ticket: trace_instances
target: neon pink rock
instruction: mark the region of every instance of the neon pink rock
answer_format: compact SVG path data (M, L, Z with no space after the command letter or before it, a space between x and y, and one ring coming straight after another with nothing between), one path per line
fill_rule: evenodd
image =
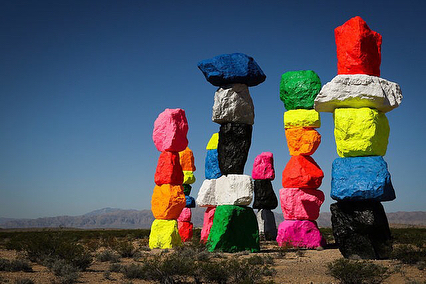
M322 236L319 230L315 221L301 220L285 220L279 225L278 232L277 241L280 246L287 245L291 245L296 247L311 248L315 248L326 245L326 241Z
M281 207L284 215L284 219L289 220L315 220L319 217L320 207L324 201L325 196L323 192L319 190L315 189L284 188L280 189L280 197Z
M205 212L204 215L203 227L201 231L200 243L201 242L205 243L207 242L211 227L212 227L213 223L214 215L216 207L208 207Z
M184 222L190 222L192 217L191 208L189 208L185 207L181 212L181 213L178 218L177 221Z
M273 154L270 152L262 152L261 154L256 157L254 161L252 173L252 177L253 179L264 180L273 180L275 177L275 173L273 163Z
M157 118L154 123L153 138L154 143L158 151L162 152L165 151L170 151L179 152L185 150L188 144L187 135L188 129L188 125L184 109L165 109Z

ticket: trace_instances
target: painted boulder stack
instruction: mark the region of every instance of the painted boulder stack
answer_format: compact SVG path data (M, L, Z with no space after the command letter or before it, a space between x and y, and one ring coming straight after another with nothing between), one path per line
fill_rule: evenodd
M257 223L258 221L260 239L265 240L275 240L277 236L277 229L274 214L271 210L275 209L278 205L278 201L273 189L271 181L275 179L275 172L273 162L273 154L269 152L263 152L255 158L252 171L252 177L254 181L254 197L253 208L258 209L257 216Z
M315 220L319 217L320 207L324 200L324 193L318 189L321 185L324 174L320 168L311 156L317 149L321 141L321 135L315 130L321 126L319 113L314 110L314 101L321 88L320 78L313 70L303 70L286 72L282 76L280 87L280 98L283 102L287 110L284 114L284 126L287 143L291 157L282 174L282 189L280 189L280 201L285 220L279 226L276 240L280 246L289 245L297 247L314 248L326 245L325 241L320 232Z
M254 106L249 91L249 87L255 86L261 83L267 78L253 58L241 53L219 55L211 59L204 60L198 63L198 67L211 84L219 87L215 94L212 115L212 121L221 125L216 140L211 141L213 145L207 147L206 170L206 179L201 186L197 199L197 205L211 208L216 206L212 215L211 209L205 213L205 221L206 231L212 216L215 215L208 235L207 244L209 251L216 251L233 252L247 250L254 252L259 250L259 234L256 216L252 208L248 206L253 200L253 185L252 178L244 173L244 169L251 143L252 127L254 120Z
M179 152L183 151L187 148L188 142L187 137L188 125L184 110L180 109L167 109L157 117L154 123L153 140L157 150L161 152L159 157L154 179L156 184L151 201L151 209L155 219L152 225L149 240L149 247L165 249L175 247L181 245L181 238L179 234L178 223L178 219L186 204L184 189L182 185L184 181L184 175L180 161Z
M341 252L344 257L357 256L366 259L377 259L388 258L392 250L392 243L387 219L383 207L380 202L395 200L395 195L387 165L383 158L386 153L390 128L385 113L399 106L402 99L401 89L398 84L380 78L381 50L382 38L380 34L371 30L363 19L359 17L354 17L335 29L338 65L338 75L328 83L324 85L315 100L315 109L320 112L333 112L335 129L334 133L339 157L334 161L332 167L331 197L338 202L331 205L333 234Z
M183 189L185 197L186 204L177 220L178 220L178 227L179 233L183 242L191 240L193 235L193 224L191 221L192 216L191 212L191 208L195 208L195 199L190 195L192 187L191 186L196 180L193 172L196 170L193 152L188 147L179 153L180 162L182 169L184 178L183 179Z

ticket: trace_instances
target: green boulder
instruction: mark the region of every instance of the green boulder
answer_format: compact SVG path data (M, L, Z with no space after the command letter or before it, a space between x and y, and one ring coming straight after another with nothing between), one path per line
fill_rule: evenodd
M217 251L230 252L247 251L256 252L260 251L258 226L256 216L252 208L243 206L229 205L221 205L216 208L213 222L208 239L207 247L210 252Z
M319 77L314 71L310 70L303 70L299 71L292 71L284 73L282 76L280 84L280 98L283 102L287 110L302 109L312 109L314 105L314 101L316 97L321 89L321 82Z

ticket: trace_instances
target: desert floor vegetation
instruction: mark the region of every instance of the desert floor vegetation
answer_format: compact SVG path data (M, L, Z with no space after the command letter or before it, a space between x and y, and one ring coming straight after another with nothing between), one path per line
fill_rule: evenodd
M394 250L391 260L377 260L343 259L334 241L331 228L320 229L329 244L325 247L314 250L306 250L289 246L279 247L275 241L261 241L261 253L238 252L233 254L217 252L209 253L199 241L200 231L195 229L193 240L176 249L170 250L150 250L148 246L149 230L72 230L62 229L53 229L21 231L0 230L0 283L176 283L366 283L426 283L426 228L393 228Z

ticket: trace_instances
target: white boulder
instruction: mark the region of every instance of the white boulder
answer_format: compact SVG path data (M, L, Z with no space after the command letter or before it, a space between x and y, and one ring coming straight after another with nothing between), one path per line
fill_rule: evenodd
M216 181L216 188L215 192L217 205L248 205L252 202L253 196L253 183L251 177L247 175L230 174L219 177Z
M232 84L232 85L221 87L217 90L215 94L212 115L212 121L221 124L230 122L239 123L243 123L253 125L254 123L254 107L252 99L249 92L248 86L244 84Z
M316 111L321 112L333 112L335 108L360 108L365 107L374 108L385 113L399 106L401 102L402 98L401 90L398 84L379 77L361 74L357 74L353 75L338 75L329 82L323 86L321 90L315 99L314 106Z
M196 200L196 204L200 207L213 207L217 205L216 202L215 190L216 186L216 179L207 179L205 180L204 180L202 185L200 189L199 190L198 195Z

